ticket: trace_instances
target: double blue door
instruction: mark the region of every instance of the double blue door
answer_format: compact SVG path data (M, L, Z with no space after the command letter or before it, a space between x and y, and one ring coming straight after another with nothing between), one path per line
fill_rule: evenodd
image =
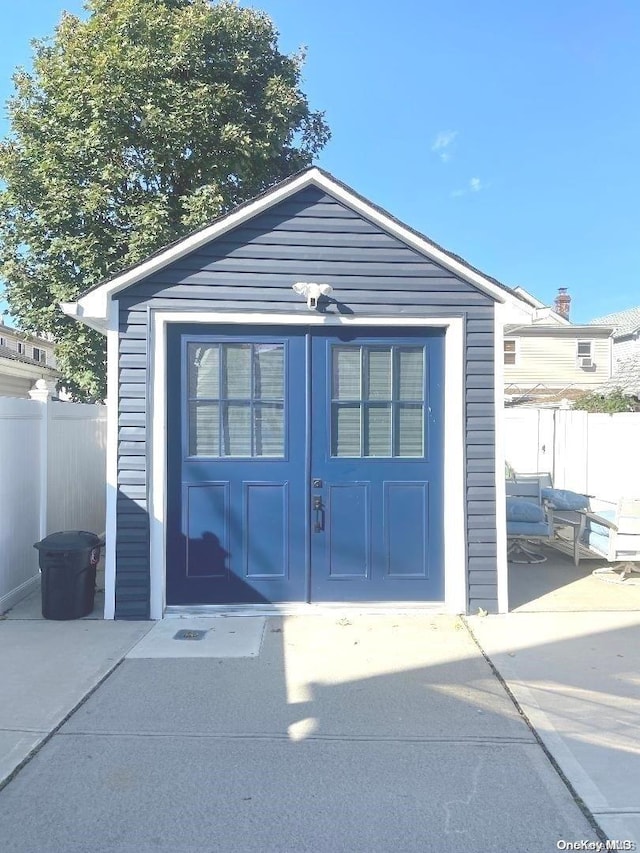
M343 329L271 328L243 334L237 327L215 327L208 335L201 326L174 326L168 337L168 400L167 601L169 605L284 602L289 601L439 601L444 597L443 542L443 337L441 333Z

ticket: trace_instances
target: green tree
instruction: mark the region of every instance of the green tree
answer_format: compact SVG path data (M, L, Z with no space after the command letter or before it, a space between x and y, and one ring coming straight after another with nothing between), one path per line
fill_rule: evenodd
M142 258L308 165L331 136L322 113L311 110L301 87L303 51L287 56L278 51L276 28L266 14L225 0L212 4L207 0L88 0L86 20L65 14L51 39L35 42L33 71L18 70L14 77L15 93L9 103L11 134L0 145L0 271L11 311L25 330L53 333L57 342L56 354L68 388L80 399L102 399L105 393L105 352L103 336L63 316L58 305Z

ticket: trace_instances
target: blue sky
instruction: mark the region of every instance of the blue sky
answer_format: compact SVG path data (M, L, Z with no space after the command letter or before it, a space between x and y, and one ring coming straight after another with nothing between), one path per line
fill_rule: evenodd
M640 304L640 4L635 0L520 0L514 4L501 0L385 0L265 0L249 4L268 12L280 32L280 47L288 52L306 44L308 51L304 86L313 107L325 110L334 136L317 163L373 201L505 284L523 287L549 304L560 285L570 288L574 323ZM31 0L5 6L0 34L0 101L5 102L12 90L11 75L16 65L31 63L30 38L50 35L63 9L81 14L83 4L77 0ZM9 130L3 112L0 136Z

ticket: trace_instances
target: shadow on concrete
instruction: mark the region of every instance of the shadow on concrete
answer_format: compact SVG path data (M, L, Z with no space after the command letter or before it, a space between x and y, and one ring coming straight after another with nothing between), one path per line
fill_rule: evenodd
M112 851L138 850L313 851L465 851L555 849L558 839L598 839L596 831L589 825L460 621L452 617L338 616L269 618L261 655L255 659L127 660L85 703L42 750L0 794L0 810L9 818L3 822L3 850L64 849L71 839L81 849Z
M509 577L509 609L513 612L552 612L556 611L573 612L627 611L640 610L640 585L619 583L593 575L594 569L607 565L606 561L592 560L582 560L576 567L571 558L553 548L543 546L540 550L547 556L546 562L535 564L510 563L508 567Z

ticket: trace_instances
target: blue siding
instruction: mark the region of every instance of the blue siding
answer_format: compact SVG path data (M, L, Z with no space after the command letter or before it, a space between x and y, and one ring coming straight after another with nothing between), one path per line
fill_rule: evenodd
M294 281L314 279L331 284L336 302L329 305L328 312L348 314L425 316L454 315L465 317L466 351L465 372L467 432L466 442L469 611L482 607L493 613L497 608L496 563L494 424L494 310L491 298L318 189L310 187L120 293L118 515L116 610L117 618L147 618L149 613L149 571L146 464L148 324L149 309L238 311L284 311L306 315L306 304L290 287Z

